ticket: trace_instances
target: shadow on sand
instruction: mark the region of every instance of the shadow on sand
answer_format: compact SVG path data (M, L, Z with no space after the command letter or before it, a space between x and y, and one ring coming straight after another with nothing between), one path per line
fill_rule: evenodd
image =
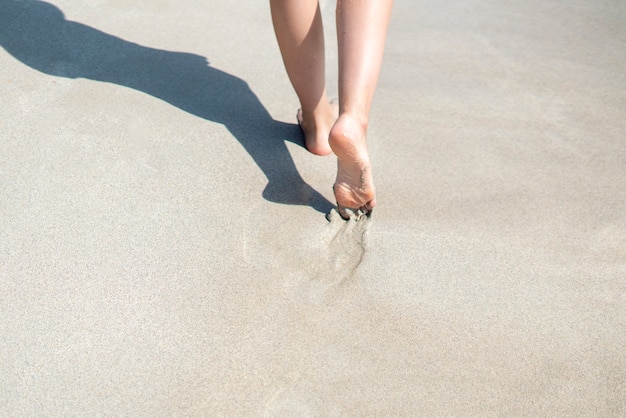
M82 24L66 20L61 10L52 4L36 0L0 0L0 46L21 62L41 72L58 77L81 78L111 83L131 88L165 101L182 110L210 121L223 124L245 149L268 179L268 184L261 195L270 202L309 206L322 213L327 213L334 205L312 188L301 178L284 141L288 140L302 145L302 137L297 125L275 121L246 83L241 79L210 66L204 57L193 54L167 51L145 47L119 38Z

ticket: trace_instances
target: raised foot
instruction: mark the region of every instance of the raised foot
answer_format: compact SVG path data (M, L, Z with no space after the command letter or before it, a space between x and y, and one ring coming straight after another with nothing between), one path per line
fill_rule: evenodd
M335 102L326 103L311 113L305 113L300 108L297 113L297 121L304 135L305 141L305 146L310 153L323 156L331 154L332 150L329 145L329 132L338 115L338 106Z
M348 114L342 114L331 129L329 137L329 144L338 159L338 167L336 180L333 187L339 213L345 219L349 219L353 213L369 215L376 204L375 191L368 152L366 144L366 127L354 117Z

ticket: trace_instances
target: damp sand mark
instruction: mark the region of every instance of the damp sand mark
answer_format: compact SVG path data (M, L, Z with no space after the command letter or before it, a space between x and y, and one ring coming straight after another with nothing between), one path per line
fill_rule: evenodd
M346 222L334 208L328 216L328 223L311 222L311 217L294 217L291 212L289 221L285 223L283 213L276 213L276 207L266 211L255 208L250 211L243 238L244 259L255 268L262 270L264 276L274 278L273 282L282 284L283 290L288 298L299 303L315 304L328 300L337 290L353 281L367 251L367 233L372 221L369 217L354 217Z
M370 225L370 218L365 216L353 216L347 221L342 218L335 208L328 216L330 233L332 237L327 246L329 263L334 273L341 279L337 284L353 277L356 271L360 265L367 249L366 242L366 234Z
M297 303L302 304L316 305L330 302L341 293L341 289L352 284L367 251L367 232L372 220L366 217L352 218L345 222L334 208L328 217L329 223L320 230L316 230L313 225L308 228L307 234L316 234L315 238L305 240L307 244L298 252L291 254L295 267L286 274L283 279L285 292L288 298ZM309 262L302 262L302 258L307 258Z

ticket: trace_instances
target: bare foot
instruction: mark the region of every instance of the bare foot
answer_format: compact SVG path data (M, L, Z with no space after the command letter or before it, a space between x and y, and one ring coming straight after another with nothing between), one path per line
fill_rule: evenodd
M305 114L300 108L297 113L297 119L305 138L305 146L311 153L324 156L332 153L328 140L329 132L338 115L338 105L334 102L330 102L322 108L310 114Z
M335 184L333 188L340 215L345 219L349 219L351 213L361 212L363 214L369 215L376 204L375 191L368 152L366 144L366 127L352 115L344 113L337 120L331 129L329 137L329 144L338 159L338 169Z

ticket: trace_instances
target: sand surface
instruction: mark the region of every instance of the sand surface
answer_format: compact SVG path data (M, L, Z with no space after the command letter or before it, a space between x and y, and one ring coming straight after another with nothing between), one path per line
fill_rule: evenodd
M313 156L303 148L295 117L298 104L282 66L265 1L0 0L0 416L626 416L626 5L618 0L443 0L396 0L380 82L372 111L369 143L380 204L370 222L345 222L325 217L333 205L334 158ZM336 96L333 2L321 2L328 35L329 96Z

